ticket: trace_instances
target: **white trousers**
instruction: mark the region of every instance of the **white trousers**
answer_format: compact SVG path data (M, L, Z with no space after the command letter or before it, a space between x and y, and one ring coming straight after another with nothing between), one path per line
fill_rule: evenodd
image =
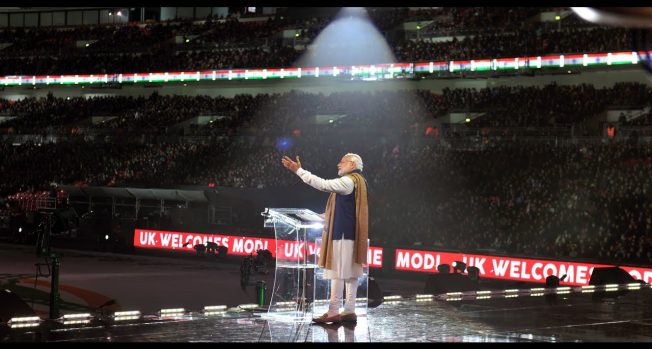
M344 309L344 313L355 313L355 306L358 283L358 277L345 279L331 279L331 290L328 314L329 316L333 316L339 314L339 310L342 303L342 297L345 286L346 290L346 293Z

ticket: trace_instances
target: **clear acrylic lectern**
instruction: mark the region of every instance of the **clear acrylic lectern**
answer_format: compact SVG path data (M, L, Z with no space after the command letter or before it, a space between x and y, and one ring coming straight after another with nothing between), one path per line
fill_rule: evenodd
M276 241L275 254L276 263L274 284L267 314L278 319L296 320L311 317L312 312L310 306L314 298L314 272L317 267L314 255L319 253L315 248L315 239L320 238L323 230L323 219L316 213L308 209L288 208L268 208L262 213L265 218L264 227L274 227Z

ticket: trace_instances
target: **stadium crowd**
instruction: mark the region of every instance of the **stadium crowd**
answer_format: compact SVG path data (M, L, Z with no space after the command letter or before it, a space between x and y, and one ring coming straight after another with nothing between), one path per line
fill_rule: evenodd
M82 120L91 109L118 113L118 117L94 129L129 130L102 138L84 138L84 133L69 135L56 142L28 143L18 146L2 141L0 169L5 175L0 192L4 196L50 188L51 183L80 185L170 187L181 185L269 188L290 187L299 183L278 164L281 155L301 155L305 167L324 177L332 177L334 165L341 154L354 150L363 156L372 195L371 227L375 243L387 246L406 245L472 251L491 249L516 254L550 257L598 258L643 263L650 263L649 212L652 208L649 146L634 144L573 143L568 140L533 142L489 138L475 149L453 147L445 138L428 137L414 127L445 113L431 110L449 102L450 108L469 106L475 99L498 100L488 117L499 125L511 125L507 106L520 98L542 101L516 109L515 115L526 110L547 110L536 103L560 104L553 115L564 121L562 110L569 110L567 122L572 125L585 106L587 116L609 105L639 105L650 100L650 91L645 85L625 83L602 89L584 85L474 90L449 90L440 95L425 92L335 93L328 95L293 92L280 95L242 95L232 98L197 96L157 96L131 100L127 97L88 99L41 98L1 104L21 116L10 127L47 133L48 119L59 114L67 123ZM199 126L204 135L188 139L175 133L149 135L144 132L148 127L164 125L173 128L177 122L204 113L220 113L231 116L224 124ZM347 115L333 123L310 123L311 117L318 115ZM525 115L521 125L537 124L550 113L540 116Z

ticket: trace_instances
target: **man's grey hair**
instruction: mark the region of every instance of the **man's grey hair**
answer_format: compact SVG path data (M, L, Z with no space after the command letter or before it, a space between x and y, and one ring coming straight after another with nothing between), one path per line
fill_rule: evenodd
M353 161L355 164L357 169L361 171L363 171L363 162L361 157L357 154L352 153L348 153L344 156L346 156L350 157L351 161Z

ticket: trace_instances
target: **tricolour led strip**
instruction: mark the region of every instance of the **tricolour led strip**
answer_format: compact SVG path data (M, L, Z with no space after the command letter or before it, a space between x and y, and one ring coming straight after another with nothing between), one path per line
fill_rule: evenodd
M639 56L645 52L609 52L588 55L583 53L554 56L545 56L556 58L542 60L542 56L526 57L473 59L467 64L463 61L402 63L354 66L326 67L304 68L306 73L302 75L302 68L281 68L278 77L282 78L300 78L304 76L317 78L322 77L336 77L348 73L351 77L372 75L393 77L402 70L395 69L395 65L410 66L408 73L430 73L446 71L453 72L467 72L488 70L507 69L517 70L521 68L563 68L570 64L567 57L582 57L576 65L585 66L609 66L626 64L633 65L639 63ZM24 84L39 85L89 84L112 81L120 83L134 83L146 81L153 82L162 82L216 80L246 80L271 78L270 68L250 69L237 69L243 73L234 74L232 70L219 70L179 72L116 74L107 74L40 76L33 75L9 76L0 77L0 83L6 86L20 86ZM330 74L321 74L320 70L333 72Z

